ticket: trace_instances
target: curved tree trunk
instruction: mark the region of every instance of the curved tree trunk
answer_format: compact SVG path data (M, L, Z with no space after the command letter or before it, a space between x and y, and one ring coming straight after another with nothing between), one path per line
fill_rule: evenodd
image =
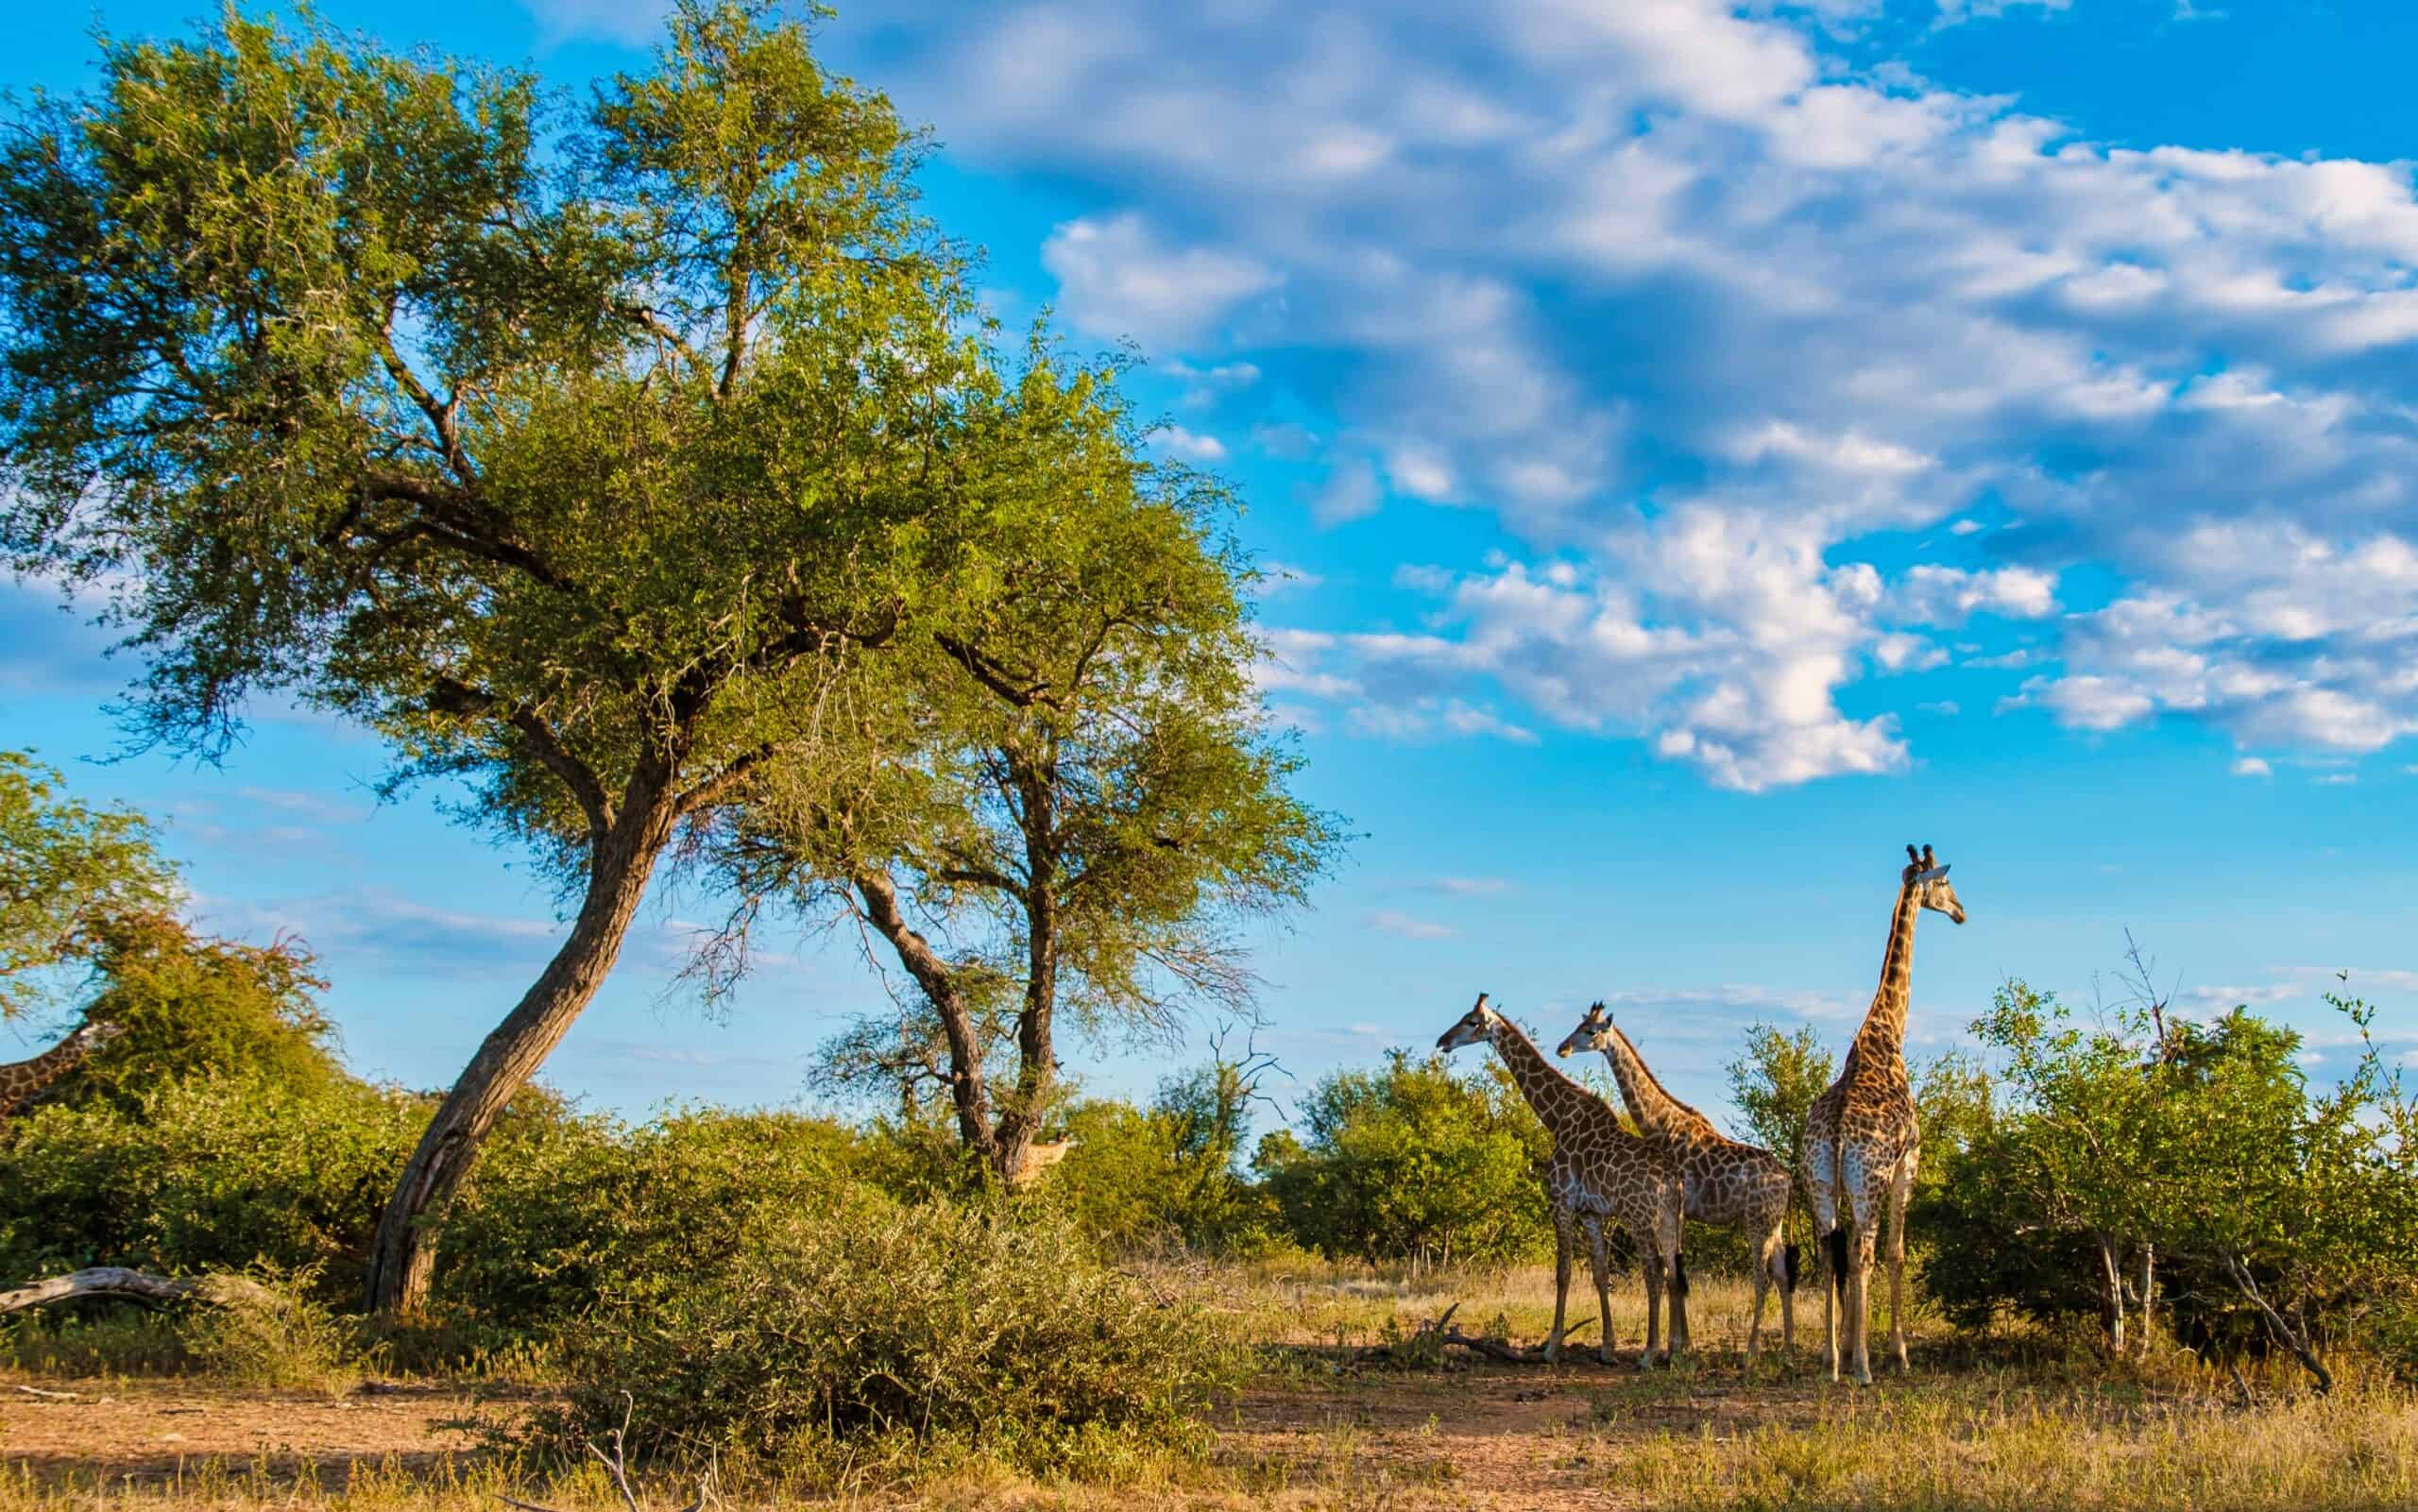
M861 872L853 879L877 930L888 941L941 1020L951 1058L951 1092L963 1146L994 1167L1004 1180L1013 1172L997 1159L979 1038L953 969L904 918L892 878L878 872Z
M416 1310L426 1300L437 1249L431 1220L440 1216L474 1164L480 1143L514 1096L527 1083L600 987L615 963L656 861L670 840L678 808L668 783L634 783L622 810L595 846L587 892L571 931L512 1012L490 1033L433 1117L381 1215L370 1249L366 1299L372 1312L388 1315Z

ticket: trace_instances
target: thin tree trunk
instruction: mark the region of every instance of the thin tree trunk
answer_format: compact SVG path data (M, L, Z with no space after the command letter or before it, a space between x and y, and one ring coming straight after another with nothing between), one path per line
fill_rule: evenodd
M2154 1244L2144 1240L2140 1248L2139 1283L2135 1312L2137 1351L2146 1357L2151 1348L2156 1286L2155 1249Z
M2100 1285L2103 1329L2106 1334L2111 1356L2121 1356L2124 1351L2124 1321L2125 1300L2124 1287L2113 1239L2104 1232L2094 1231L2092 1235L2098 1250L2100 1262Z
M2264 1295L2251 1271L2236 1254L2228 1252L2223 1256L2231 1280L2260 1315L2274 1338L2283 1343L2314 1380L2319 1395L2329 1395L2334 1380L2318 1357L2305 1329L2285 1318Z
M952 1062L951 1094L963 1144L1005 1178L1009 1168L998 1160L984 1075L981 1045L953 969L902 916L894 886L887 875L865 872L854 879L875 927L890 943L941 1020Z
M1017 1021L1018 1070L1016 1096L998 1122L998 1158L1003 1171L1015 1169L1039 1129L1056 1072L1053 1033L1057 952L1057 841L1052 785L1047 773L1028 766L1019 772L1027 857L1024 904L1027 920L1028 969L1024 1003Z
M596 845L586 894L570 933L510 1014L490 1033L434 1114L382 1214L369 1254L366 1301L373 1312L389 1315L416 1310L426 1300L437 1251L432 1222L441 1215L474 1165L480 1143L514 1096L526 1084L591 999L614 965L657 860L669 841L678 811L669 782L634 779L619 817Z

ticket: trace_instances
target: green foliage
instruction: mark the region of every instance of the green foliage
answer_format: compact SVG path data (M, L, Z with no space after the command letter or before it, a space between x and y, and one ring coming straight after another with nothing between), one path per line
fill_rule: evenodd
M332 1293L359 1284L361 1263L380 1205L426 1118L425 1104L348 1080L313 1090L250 1076L175 1079L154 1089L129 1108L109 1100L37 1108L0 1147L0 1277L31 1278L94 1265L123 1265L174 1274L242 1270L261 1261L289 1272L312 1272Z
M318 1009L315 995L326 984L313 975L313 958L299 941L281 940L263 947L198 936L166 914L123 916L101 928L95 953L96 991L85 1010L85 1017L115 1026L121 1032L85 1061L47 1099L75 1105L102 1099L131 1112L161 1083L190 1076L252 1077L304 1095L332 1089L346 1075L327 1045L333 1028Z
M157 851L149 824L141 816L124 808L98 809L63 795L60 773L19 751L0 751L0 1020L52 1003L67 984L63 971L86 961L101 947L104 927L127 917L156 915L170 906L176 891L174 872Z
M1550 1138L1497 1064L1467 1078L1455 1076L1439 1057L1415 1060L1399 1049L1376 1071L1337 1073L1321 1081L1300 1110L1305 1140L1281 1130L1262 1140L1253 1162L1298 1241L1333 1258L1488 1265L1530 1259L1551 1250L1551 1221L1539 1175L1550 1152Z
M1064 1114L1063 1134L1076 1143L1047 1179L1043 1195L1110 1253L1179 1246L1191 1252L1240 1259L1264 1254L1280 1246L1280 1215L1270 1195L1248 1181L1238 1168L1251 1093L1243 1068L1222 1062L1162 1082L1150 1106L1140 1110L1114 1100L1081 1103Z
M1202 1432L1194 1414L1214 1393L1238 1384L1242 1360L1212 1316L1192 1300L1163 1297L1099 1263L1069 1223L933 1201L905 1207L858 1185L833 1187L812 1210L769 1215L707 1266L650 1279L639 1294L616 1299L568 1335L564 1403L537 1417L537 1442L568 1454L629 1416L634 1454L692 1460L731 1453L809 1474L956 1444L1035 1471L1064 1469L1113 1435L1142 1443L1196 1441Z
M603 1296L637 1297L673 1278L698 1273L735 1249L744 1232L785 1213L819 1209L860 1164L859 1136L826 1121L793 1114L683 1110L630 1129L604 1115L574 1113L549 1094L524 1093L495 1130L477 1177L448 1215L437 1299L501 1331L546 1333L589 1309Z
M2178 1332L2213 1346L2262 1333L2316 1366L2312 1343L2354 1315L2406 1306L2417 1283L2408 1258L2418 1251L2418 1160L2409 1098L2367 1033L2373 1011L2356 1001L2337 1002L2361 1031L2365 1052L2354 1075L2328 1091L2309 1088L2296 1062L2300 1037L2240 1008L2205 1024L2123 1008L2085 1029L2050 995L2010 981L1973 1029L2003 1057L2007 1102L1949 1167L1923 1221L1957 1242L1940 1244L1925 1261L1926 1288L1961 1320L1977 1323L2003 1303L2042 1317L2074 1315L2094 1302L2110 1331L2144 1301L2140 1267L2151 1259L2176 1308Z
M1738 1137L1779 1155L1794 1172L1801 1168L1802 1140L1812 1103L1828 1088L1835 1074L1835 1062L1811 1025L1786 1035L1773 1025L1759 1021L1748 1028L1741 1054L1725 1067L1732 1099L1743 1122Z

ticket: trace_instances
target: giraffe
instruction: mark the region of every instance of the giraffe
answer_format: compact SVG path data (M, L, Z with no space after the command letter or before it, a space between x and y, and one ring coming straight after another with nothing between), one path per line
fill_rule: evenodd
M1028 1144L1023 1158L1006 1179L1006 1184L1011 1191L1021 1191L1030 1188L1050 1168L1065 1157L1078 1142L1072 1137L1053 1142Z
M1785 1162L1767 1151L1728 1138L1700 1113L1671 1096L1655 1078L1602 1001L1597 1001L1556 1052L1565 1059L1576 1049L1595 1049L1606 1056L1630 1116L1648 1140L1660 1146L1682 1182L1685 1217L1702 1222L1739 1225L1757 1253L1754 1308L1746 1342L1749 1369L1759 1354L1761 1324L1768 1290L1779 1287L1784 1356L1793 1351L1793 1295L1796 1276L1795 1247L1786 1244L1783 1228L1794 1182Z
M75 1070L91 1053L123 1031L120 1026L105 1022L87 1022L47 1051L28 1060L0 1065L0 1118L13 1117L23 1113L39 1096Z
M1903 1330L1902 1275L1904 1214L1919 1158L1919 1127L1902 1049L1907 1016L1913 944L1917 915L1924 908L1940 911L1961 926L1967 915L1930 847L1910 846L1895 906L1878 991L1835 1080L1811 1106L1803 1147L1803 1173L1816 1232L1827 1236L1831 1281L1824 1298L1832 1380L1841 1378L1840 1314L1844 1315L1855 1379L1869 1385L1867 1287L1884 1202L1888 1214L1891 1322L1889 1347L1902 1371L1909 1364ZM1852 1221L1855 1248L1849 1254L1848 1226Z
M1445 1053L1483 1040L1492 1045L1519 1090L1551 1134L1554 1149L1546 1178L1557 1239L1557 1298L1554 1322L1544 1353L1548 1362L1559 1358L1574 1251L1582 1227L1589 1240L1592 1275L1599 1304L1599 1361L1613 1363L1605 1222L1623 1224L1638 1244L1647 1294L1647 1340L1638 1367L1650 1369L1659 1348L1666 1362L1689 1348L1680 1252L1682 1198L1677 1179L1657 1148L1622 1127L1617 1116L1599 1097L1560 1074L1514 1024L1489 1004L1489 994L1481 993L1472 1010L1438 1038L1437 1049ZM1670 1283L1668 1348L1660 1340L1660 1313L1667 1272Z

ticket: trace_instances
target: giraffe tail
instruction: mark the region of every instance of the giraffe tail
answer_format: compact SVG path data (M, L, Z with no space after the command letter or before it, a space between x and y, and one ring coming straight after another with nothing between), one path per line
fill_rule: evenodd
M1793 1242L1783 1245L1783 1286L1786 1291L1793 1293L1799 1283L1800 1270L1800 1247Z
M1673 1289L1676 1296L1685 1298L1689 1293L1689 1283L1685 1267L1683 1252L1675 1251L1673 1255Z
M1831 1267L1831 1282L1833 1292L1844 1297L1848 1269L1848 1235L1844 1223L1832 1229L1827 1237Z

